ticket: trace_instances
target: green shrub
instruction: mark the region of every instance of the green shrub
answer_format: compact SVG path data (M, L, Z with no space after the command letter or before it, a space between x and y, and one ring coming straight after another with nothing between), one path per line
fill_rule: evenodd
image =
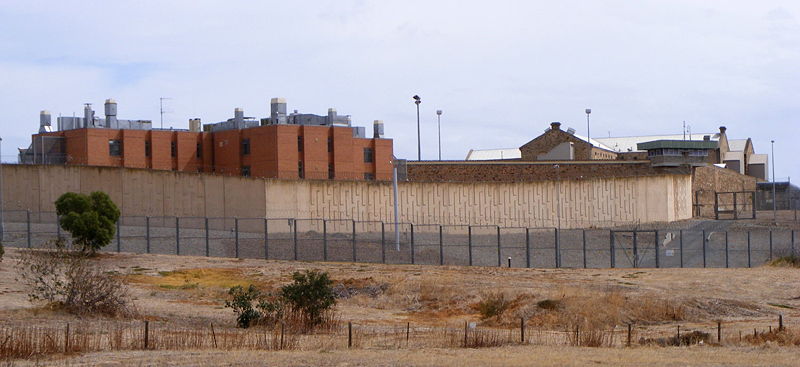
M327 273L311 270L304 273L296 272L292 275L294 282L281 288L281 295L287 302L293 311L301 313L306 319L310 325L316 325L322 322L324 312L331 308L336 302L331 281Z
M561 307L561 301L557 300L546 299L541 301L537 302L537 306L540 308L547 310L555 310Z
M499 292L497 293L490 293L484 296L482 300L476 304L476 309L480 314L482 320L500 316L508 309L511 304L511 301L507 300L504 293Z
M120 211L107 194L98 191L87 195L70 192L65 193L58 198L55 203L60 226L71 234L75 244L83 250L92 254L110 243L114 237L117 222L120 216Z
M264 293L255 286L250 284L247 288L239 286L230 288L229 293L231 300L225 302L225 306L232 309L237 316L237 325L243 329L257 324L270 325L281 323L297 330L308 330L326 324L330 325L333 318L331 310L335 303L333 288L327 273L314 271L307 271L304 273L296 272L292 275L294 282L284 286L277 293Z
M788 255L779 257L769 262L769 266L790 267L800 267L800 256L793 253Z
M231 288L228 293L232 298L231 300L225 302L225 306L232 309L237 315L237 326L241 328L247 328L263 317L261 313L253 308L253 302L257 300L261 297L261 293L252 283L248 288L244 288L241 286L236 286Z

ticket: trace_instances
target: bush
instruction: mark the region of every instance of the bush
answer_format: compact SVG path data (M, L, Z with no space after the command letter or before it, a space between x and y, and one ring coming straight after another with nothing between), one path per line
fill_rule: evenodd
M331 281L327 273L314 271L308 271L304 273L296 272L292 275L294 282L282 287L279 292L264 293L252 284L246 288L240 286L232 287L228 292L232 299L225 302L225 306L232 309L237 316L237 326L243 328L261 324L266 325L274 325L278 323L287 324L297 329L311 329L329 324L333 318L332 308L335 304L334 294Z
M793 253L788 255L779 257L769 262L769 266L786 267L800 267L800 256Z
M282 298L285 299L294 312L298 312L307 318L308 325L316 325L322 322L323 317L323 313L332 307L336 302L332 286L333 282L329 278L327 273L312 270L304 273L296 272L292 275L294 282L281 288L281 292Z
M504 293L499 292L497 293L488 293L481 301L476 304L476 309L480 313L482 321L493 317L499 317L508 309L511 304L511 300L507 300Z
M537 302L537 306L542 309L549 310L555 310L561 307L561 300L556 300L546 299L541 301Z
M115 225L120 216L120 211L107 194L98 191L87 195L70 192L65 193L58 198L55 203L60 226L71 234L75 243L84 251L94 254L98 250L110 243L114 236L116 229Z
M54 248L47 250L29 250L22 253L17 265L19 281L28 287L28 296L31 301L43 301L71 313L80 315L99 314L110 316L125 316L133 314L126 288L118 278L91 263L83 253L65 250L62 240L54 242Z

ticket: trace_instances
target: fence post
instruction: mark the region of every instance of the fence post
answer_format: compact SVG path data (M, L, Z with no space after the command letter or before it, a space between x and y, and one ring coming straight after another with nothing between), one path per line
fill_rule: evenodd
M582 246L583 264L583 268L586 269L587 267L587 252L586 235L586 231L584 228L582 231Z
M779 320L778 331L783 331L784 329L783 318L783 314L779 314Z
M117 253L121 252L121 233L120 235L121 230L121 226L120 221L121 223L121 217L117 220L116 227L116 231L117 249ZM57 233L57 238L61 239L60 238L60 230L58 234ZM57 227L59 227L58 224L57 222Z
M323 220L323 260L326 261L328 260L328 254L327 256L328 251L327 238L327 220Z
M352 346L352 322L348 322L348 348L351 348Z
M615 268L615 240L614 231L610 231L610 256L611 268Z
M145 320L144 325L144 349L148 349L149 345L149 321Z
M633 231L633 267L636 268L638 267L638 240L637 236L638 232L637 231Z
M702 232L702 254L703 264L703 268L706 268L706 233L704 229Z
M357 258L356 239L356 224L355 220L352 220L352 256L353 262L357 262Z
M560 235L558 227L554 229L555 235L555 247L554 245L555 251L555 267L558 268L560 267L560 248L559 239Z
M205 256L208 257L210 256L210 250L209 229L209 221L208 217L204 217L205 240Z
M631 346L632 332L632 324L628 323L627 328L627 346L629 347Z
M526 249L525 247L526 253L526 268L530 268L531 266L530 249L529 228L525 227L525 237L526 235L525 243Z
M235 258L239 258L239 232L238 217L234 217L234 222L235 242Z
M410 243L410 253L411 265L415 264L415 236L414 225L412 222L410 225L411 234Z
M747 231L747 252L748 268L751 268L751 232L749 231Z
M683 268L684 266L683 257L683 229L679 230L679 252L680 268Z
M214 348L218 348L217 343L215 332L213 325L213 322L211 323L210 324L212 335L212 337Z
M773 233L771 229L769 231L769 261L772 261L773 255Z
M792 230L791 233L791 253L793 257L795 254L795 230Z
M498 226L496 227L497 247L497 253L498 267L502 267L501 243L501 238L500 227Z
M659 251L660 251L659 247L660 241L659 232L657 229L655 232L655 264L656 268L660 268L660 256Z
M384 264L386 263L385 248L385 224L382 220L381 223L381 255L382 263Z
M520 331L521 343L524 343L525 341L525 324L524 319L522 316L520 319Z
M176 216L175 218L176 238L176 255L180 255L180 220L179 222L180 217Z
M150 240L150 217L146 215L146 253L150 254L150 249L151 245Z
M298 261L298 244L297 231L298 223L297 225L297 220L290 220L293 225L293 257L294 261Z
M717 339L718 343L721 343L721 321L717 321Z
M265 216L264 221L264 260L269 260L269 220Z
M61 234L60 219L57 214L56 217L56 225L57 239L60 240L61 238ZM4 226L0 225L0 243L3 239L2 235L3 237L2 231L3 227Z
M65 335L64 352L65 354L69 352L69 341L70 329L70 325L71 324L67 323L65 331Z
M27 227L26 231L27 235L27 247L30 248L32 247L32 238L31 223L31 219L30 210L26 210L26 215Z
M725 267L728 268L729 268L729 246L728 235L728 231L725 231Z
M472 239L472 227L470 224L468 227L468 256L469 266L473 266L473 260ZM466 336L465 338L465 344L466 342Z
M439 225L439 255L440 265L444 265L444 257L443 238L443 232L442 225Z

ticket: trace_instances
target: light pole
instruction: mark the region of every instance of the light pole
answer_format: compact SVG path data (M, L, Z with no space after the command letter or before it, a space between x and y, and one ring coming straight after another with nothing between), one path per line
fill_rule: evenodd
M420 117L419 106L421 102L420 96L416 95L415 94L412 98L414 99L414 103L416 104L417 114L417 122L418 144L418 161L421 161L421 145L420 124Z
M587 141L590 145L591 144L590 139L590 126L589 121L590 123L589 116L591 114L591 110L590 108L586 108L585 111L587 118Z
M438 110L436 111L437 117L438 137L438 158L440 162L442 160L441 153L441 120L442 110Z
M775 167L774 144L775 140L771 140L771 144L772 166L772 183L773 183L772 187L773 195L772 199L773 203L773 221L777 223L776 208L776 192L775 171Z
M556 172L557 176L556 185L557 219L557 229L561 230L561 212L560 189L560 165L556 164L553 166Z

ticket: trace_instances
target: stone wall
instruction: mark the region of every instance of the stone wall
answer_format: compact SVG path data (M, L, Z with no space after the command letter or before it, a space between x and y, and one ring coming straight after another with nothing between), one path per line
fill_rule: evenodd
M72 191L87 193L98 190L107 192L126 216L182 216L300 218L318 218L393 221L393 196L391 183L354 181L302 180L280 180L237 177L140 169L58 166L3 165L4 210L54 211L53 203L63 192ZM662 174L645 176L551 181L511 182L402 182L399 186L400 221L421 224L465 224L539 227L560 225L565 228L646 222L674 221L691 217L691 175Z
M693 172L692 177L692 191L694 194L694 215L700 217L715 218L715 213L714 209L716 193L723 192L741 192L745 191L752 192L756 191L756 185L757 179L754 177L740 174L734 170L712 166L707 166L705 167L696 167ZM744 211L749 210L745 205L753 205L749 197L742 196L738 198L737 209ZM724 195L719 197L717 204L724 207L733 206L733 195Z

